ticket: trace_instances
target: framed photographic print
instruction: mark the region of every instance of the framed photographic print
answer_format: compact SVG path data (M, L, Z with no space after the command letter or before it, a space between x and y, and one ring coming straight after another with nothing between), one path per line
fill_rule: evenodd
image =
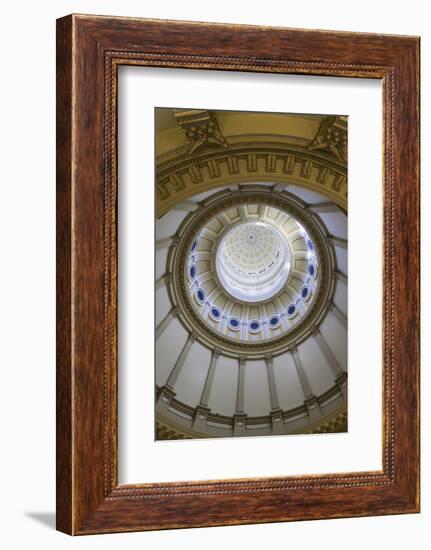
M419 512L419 38L408 37L140 19L71 15L57 21L57 525L65 533L80 534Z
M347 133L346 116L155 108L157 178L159 193L156 197L156 357L156 440L208 437L260 436L298 433L347 431ZM326 177L333 180L329 187L322 184ZM326 150L328 159L313 152ZM174 177L174 191L167 187Z

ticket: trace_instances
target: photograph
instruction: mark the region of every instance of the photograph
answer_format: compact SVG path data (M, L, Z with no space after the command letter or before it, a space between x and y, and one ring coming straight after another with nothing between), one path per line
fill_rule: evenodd
M348 117L341 114L280 113L155 107L155 321L155 440L167 440L348 432L347 336L348 314L348 226L347 221Z

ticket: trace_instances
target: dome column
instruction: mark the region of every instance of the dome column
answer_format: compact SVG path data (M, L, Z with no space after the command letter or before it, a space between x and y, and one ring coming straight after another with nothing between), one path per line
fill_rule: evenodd
M173 245L177 244L178 240L176 236L170 236L172 237L167 237L156 241L155 246L156 251L162 250L168 248Z
M341 323L346 329L347 327L347 318L345 314L340 310L336 304L332 303L330 307L335 316Z
M322 415L316 396L314 395L302 364L297 347L296 346L291 349L291 353L293 358L296 370L304 395L304 403L307 409L311 422L318 421Z
M183 366L191 348L195 340L194 335L190 334L170 374L166 383L167 386L173 389Z
M156 412L161 414L168 413L169 406L171 401L176 395L174 391L170 387L166 386L161 387L159 391L156 403Z
M282 418L282 411L280 408L278 396L275 379L273 363L273 359L272 355L266 355L265 359L267 371L270 396L271 404L271 411L270 413L272 425L272 434L281 434L285 433L284 426Z
M338 361L318 328L315 328L312 334L331 369L333 373L335 378L344 372Z
M305 400L304 403L307 409L308 413L309 414L311 423L318 421L319 421L322 416L322 413L320 409L319 403L316 396L314 395Z
M208 407L208 403L210 395L216 367L217 361L220 354L220 351L216 349L213 351L211 360L206 379L202 394L200 401L200 405L205 406L203 407Z
M338 375L335 380L335 382L339 389L341 394L342 394L346 401L347 401L348 397L347 378L347 372L344 371Z
M157 326L155 332L155 337L157 341L162 335L169 325L172 320L176 317L177 313L177 307L173 307L161 322Z
M298 350L296 346L291 348L292 359L293 358L296 370L300 383L305 399L313 395L313 393L310 384L303 368L302 362L299 355Z
M236 413L244 413L244 399L245 377L245 373L246 357L242 355L239 359L238 379L237 394L236 409Z
M155 287L155 289L156 291L165 285L168 285L171 281L171 277L170 273L166 273L160 277L156 280Z
M270 394L271 406L271 410L279 409L279 403L275 380L273 364L273 359L272 355L266 355L265 359L267 370L269 388Z
M343 249L347 249L347 240L334 236L330 236L328 240L329 244L333 244L332 245Z
M239 361L238 377L237 394L236 409L235 413L233 417L233 435L236 436L245 435L246 433L245 424L247 416L244 411L244 401L245 379L245 370L246 362L247 358L244 356L240 356Z
M335 270L335 276L336 280L337 280L347 285L347 278L346 274L342 273L342 272L337 270L336 272Z
M192 428L199 432L206 432L206 424L208 415L210 411L208 404L218 358L220 354L219 350L215 349L212 354L211 360L199 404L196 408Z

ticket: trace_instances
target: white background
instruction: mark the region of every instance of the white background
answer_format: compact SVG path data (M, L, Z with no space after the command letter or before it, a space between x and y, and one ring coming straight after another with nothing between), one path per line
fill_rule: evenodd
M382 93L380 81L372 80L253 74L127 67L120 69L119 98L119 282L119 320L119 415L120 481L129 483L288 475L375 470L382 469L381 452L381 346L382 189L380 185L382 170ZM154 133L152 122L155 107L203 107L213 109L293 111L349 115L349 207L348 211L349 265L348 306L349 328L348 362L349 380L349 432L345 434L214 439L154 442L154 398L153 341L154 328L151 306L154 298L154 275L147 260L154 255L153 227ZM367 205L366 220L363 205Z
M268 0L257 4L246 1L219 0L213 3L186 0L178 2L164 0L148 3L129 0L26 2L5 3L2 13L2 80L0 110L2 164L0 213L2 265L0 286L2 375L1 410L1 543L6 548L29 548L60 549L68 547L95 548L218 548L300 545L304 548L358 549L383 546L395 549L428 548L431 517L430 438L431 401L429 364L431 360L430 338L423 338L422 379L423 395L422 418L423 434L422 515L338 520L148 533L97 536L73 539L54 531L54 402L55 362L54 343L55 157L55 18L71 12L109 14L361 31L422 35L422 126L422 151L431 150L430 97L431 34L427 2L418 0L406 2L364 0L356 3L334 0L287 3ZM424 214L422 227L423 257L423 305L428 306L430 299L431 262L425 252L430 249L431 218ZM422 173L422 209L426 213L431 209L430 168L424 154ZM422 332L426 337L431 329L430 307L423 307Z

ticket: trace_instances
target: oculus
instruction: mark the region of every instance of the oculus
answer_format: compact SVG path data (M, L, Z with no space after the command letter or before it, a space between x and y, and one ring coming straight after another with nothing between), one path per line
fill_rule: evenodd
M219 279L225 290L236 299L246 302L262 302L277 294L285 284L289 274L291 265L291 255L287 239L272 225L259 221L252 221L237 225L230 229L223 238L218 248L216 259L216 268Z

